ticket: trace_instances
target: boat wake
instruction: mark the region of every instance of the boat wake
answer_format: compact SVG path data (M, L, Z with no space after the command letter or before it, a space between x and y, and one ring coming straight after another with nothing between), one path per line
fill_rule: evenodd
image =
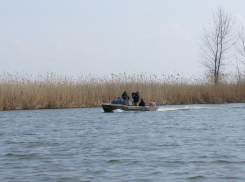
M125 112L121 109L117 109L112 112L116 113Z
M184 107L172 108L160 107L156 110L159 111L169 111L184 110L192 110L207 109L212 109L208 107L192 107L186 106Z

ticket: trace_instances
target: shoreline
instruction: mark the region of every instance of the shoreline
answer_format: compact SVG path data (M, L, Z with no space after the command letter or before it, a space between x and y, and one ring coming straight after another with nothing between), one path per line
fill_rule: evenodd
M100 106L96 106L84 107L71 107L55 108L45 108L29 109L16 109L4 110L0 110L0 112L7 111L17 111L32 110L50 110L55 109L53 110L60 109L74 109L81 108L79 109L86 108L99 108L101 107L102 109L102 103ZM184 104L186 103L182 104L161 104L157 105L157 107L159 106L174 105L179 105L177 106L186 105L203 105L210 104L208 105L224 104L234 104L245 103L245 101L240 101L242 102L232 102L226 103L228 102L220 103L188 103Z

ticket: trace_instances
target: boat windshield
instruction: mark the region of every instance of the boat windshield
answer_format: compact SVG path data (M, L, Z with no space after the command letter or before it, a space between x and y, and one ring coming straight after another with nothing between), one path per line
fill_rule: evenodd
M120 98L116 98L112 101L122 101L124 100Z

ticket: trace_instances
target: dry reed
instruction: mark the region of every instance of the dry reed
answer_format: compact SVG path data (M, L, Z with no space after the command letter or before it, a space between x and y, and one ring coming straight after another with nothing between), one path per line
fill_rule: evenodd
M161 79L154 75L140 74L133 74L128 76L126 73L117 75L111 74L111 78L107 76L101 77L90 75L74 79L70 77L63 76L52 73L47 73L44 77L40 75L33 80L32 76L27 74L23 75L16 73L15 74L3 73L0 78L0 94L1 98L0 103L0 110L40 109L68 108L85 107L94 107L101 106L102 102L110 102L116 97L120 97L125 89L129 94L132 92L139 91L142 99L143 97L147 104L152 101L157 103L157 105L172 104L193 104L236 103L245 102L245 80L240 78L234 77L227 79L227 76L221 79L220 84L216 85L212 84L211 78L207 77L202 79L198 79L194 77L188 79L178 76L163 76Z

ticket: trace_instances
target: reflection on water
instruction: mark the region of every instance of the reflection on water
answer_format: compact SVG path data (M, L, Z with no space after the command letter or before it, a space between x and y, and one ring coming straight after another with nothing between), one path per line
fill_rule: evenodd
M245 104L222 104L220 105L194 105L160 106L156 112L130 112L118 110L113 113L104 113L101 108L42 110L14 111L0 111L0 181L191 181L245 181L245 154Z

